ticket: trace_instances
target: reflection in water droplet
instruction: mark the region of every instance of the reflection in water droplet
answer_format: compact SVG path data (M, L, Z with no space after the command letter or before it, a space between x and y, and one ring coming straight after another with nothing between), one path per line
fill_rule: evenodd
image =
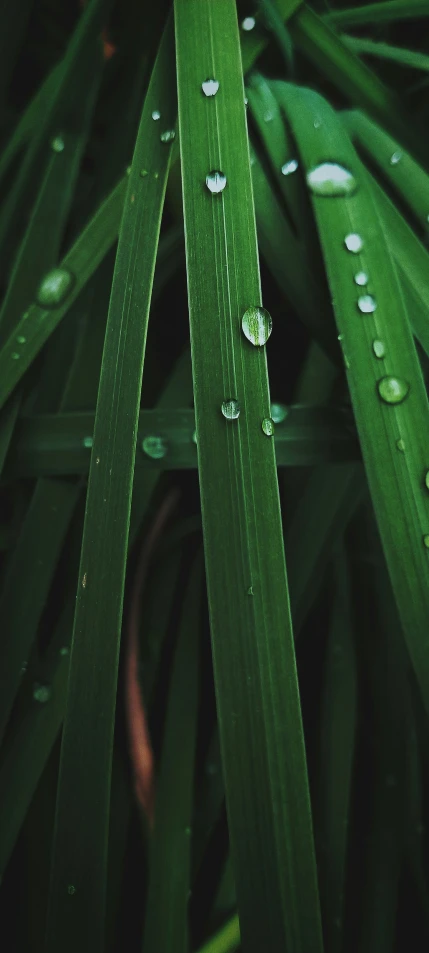
M426 534L423 538L423 542L425 547L429 549L429 534Z
M397 449L401 452L405 452L405 443L403 439L401 438L396 441L396 445Z
M288 413L288 409L285 405L278 403L271 403L270 411L272 420L276 423L280 423L287 417Z
M195 429L193 433L192 439L195 444L197 444L197 434Z
M408 395L410 389L410 385L402 379L391 376L387 376L378 381L378 391L380 396L383 401L389 404L398 404L404 401Z
M359 271L354 277L354 281L356 285L361 286L365 286L368 282L369 278L366 272L362 271Z
M40 703L44 703L48 702L51 696L51 686L35 682L33 688L33 699Z
M307 172L306 179L308 185L313 194L324 197L330 197L349 196L356 192L358 184L353 174L347 169L337 163L329 162L324 162L315 167Z
M399 163L403 156L403 155L400 151L396 151L391 155L390 159L390 163L391 165L395 165Z
M166 443L162 437L150 435L144 438L142 442L142 449L147 455L153 459L161 459L166 455L167 451Z
M86 448L92 448L93 444L93 439L91 436L87 436L83 438L83 446Z
M226 186L227 182L226 177L223 172L217 170L213 170L207 175L206 180L206 185L210 192L214 193L218 193L224 190Z
M379 359L384 358L385 354L385 346L383 341L376 339L372 344L374 355Z
M262 421L261 426L264 433L268 436L274 436L274 421L270 418L264 418Z
M63 138L60 136L55 136L51 141L51 147L53 151L57 153L61 153L64 149L65 146Z
M154 110L152 113L152 119L156 121L160 119L161 115L161 114L158 110Z
M245 336L254 346L261 346L266 343L272 332L272 318L268 311L261 307L257 306L248 308L244 314L242 320L242 329Z
M56 307L60 305L68 295L74 284L74 277L70 271L61 267L53 269L46 274L42 280L37 292L36 297L37 303L45 308Z
M175 136L175 131L173 130L167 130L160 134L160 140L165 143L170 143L174 140Z
M254 17L247 17L242 21L241 25L242 29L247 32L253 30L256 22Z
M288 176L297 170L299 165L297 159L291 159L282 166L281 171L284 176Z
M377 306L376 301L373 296L369 295L363 295L358 298L357 304L359 309L362 313L372 313L376 310Z
M230 398L230 399L223 401L221 408L224 417L229 420L238 418L240 414L240 407L239 403L236 399Z
M358 253L362 250L363 246L363 241L360 235L356 233L351 233L347 235L344 241L346 247L350 252L354 253Z
M217 92L219 88L219 82L215 79L206 79L202 84L202 91L206 97L213 97Z

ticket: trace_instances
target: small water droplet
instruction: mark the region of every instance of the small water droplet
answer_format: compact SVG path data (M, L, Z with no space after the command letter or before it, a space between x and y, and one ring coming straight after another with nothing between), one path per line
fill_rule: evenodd
M427 472L426 470L425 478L424 480L426 488L429 489L429 469Z
M374 355L379 359L385 358L385 346L383 340L375 339L372 344Z
M274 116L272 112L268 111L264 114L264 120L265 122L269 122L273 120Z
M63 138L60 136L55 136L51 141L51 147L53 151L57 153L61 153L64 150L65 146Z
M274 421L270 418L264 418L262 421L261 426L264 433L268 436L274 436Z
M242 329L245 336L254 346L262 346L266 343L272 332L272 320L271 316L267 310L258 306L247 308L242 318Z
M396 441L396 446L399 452L405 452L405 443L403 439L401 438Z
M424 535L423 540L424 546L429 549L429 534L425 534L427 535Z
M83 438L83 446L86 448L91 448L93 445L93 439L91 436L87 436Z
M86 588L87 582L87 573L85 572L82 579L82 587L85 588Z
M348 196L353 194L357 191L358 184L352 172L337 163L329 162L324 162L315 167L307 172L306 179L308 185L312 193L318 196L325 197L331 197Z
M68 884L67 890L68 894L72 896L73 895L76 893L76 889L75 886L70 884L69 886Z
M142 169L140 172L140 177L144 178L145 177L149 174L147 170L146 169Z
M152 113L152 119L156 121L160 119L161 118L161 114L158 110L154 110Z
M197 444L197 434L195 429L193 433L192 439L195 444Z
M185 833L187 836L191 836L192 830L189 826L185 828Z
M144 438L142 442L142 449L147 455L153 459L161 459L167 454L167 446L163 438L159 436L150 435Z
M217 170L213 170L207 175L206 180L206 185L210 192L214 193L218 193L224 190L226 186L227 182L226 177L223 172Z
M282 167L281 171L284 176L288 176L297 170L299 164L297 159L288 160Z
M33 699L40 703L45 703L49 701L51 696L51 686L35 682L33 688Z
M362 250L363 246L363 241L360 235L356 233L350 233L345 237L344 243L347 249L348 250L353 253L358 253Z
M250 16L245 18L244 19L241 24L242 29L247 32L248 32L254 29L256 23L255 18Z
M357 303L359 310L363 313L372 313L376 310L377 304L375 298L371 295L367 294L359 297Z
M167 130L160 134L160 138L161 142L167 143L171 143L175 138L175 131L173 130Z
M20 335L18 335L16 341L17 339L17 343L22 344L26 343L26 339L24 336Z
M11 357L12 359L16 360L20 358L20 357L19 353L15 352L12 352Z
M355 284L359 286L364 286L368 284L369 278L366 272L362 271L361 271L356 274L355 273L354 280Z
M316 118L313 122L313 127L316 129L320 128L322 123L320 119Z
M408 395L410 388L409 384L402 379L391 376L387 376L378 381L378 391L380 396L383 401L389 404L398 404L404 401Z
M403 156L403 153L399 151L396 151L391 155L390 160L390 165L394 165L398 164L401 160Z
M248 99L246 96L244 99L244 104L247 108L248 104Z
M247 595L252 596L254 595L253 588L253 586L249 586L247 590Z
M230 398L230 399L223 401L221 408L223 416L228 420L237 419L240 414L240 407L239 403L236 399Z
M68 646L62 646L60 650L60 656L64 657L69 656L69 651L70 651Z
M65 268L59 267L53 269L46 274L40 284L36 296L37 303L45 308L57 307L63 302L70 292L74 284L74 277L70 271Z
M206 97L211 97L215 96L219 88L219 83L216 79L212 79L208 78L202 84L202 91Z
M288 414L288 408L284 405L280 403L271 403L270 410L271 417L274 423L280 423L285 420Z

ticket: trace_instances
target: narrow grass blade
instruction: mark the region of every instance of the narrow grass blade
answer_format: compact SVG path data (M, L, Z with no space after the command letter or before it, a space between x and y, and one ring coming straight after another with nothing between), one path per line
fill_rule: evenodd
M234 953L238 950L241 941L240 934L240 929L238 916L234 916L209 940L199 948L198 953Z
M55 953L60 945L64 953L78 948L84 953L103 953L104 929L110 781L118 659L136 441L138 413L151 292L170 150L150 116L156 107L162 109L165 124L161 133L174 129L175 111L174 83L170 71L173 54L171 23L163 36L146 97L132 165L121 227L108 317L96 417L71 653L66 717L63 732L47 926L46 952Z
M318 167L326 154L353 176L356 188L351 194L328 196L310 183L317 225L320 234L329 282L333 296L335 315L346 359L347 378L367 476L393 589L408 647L425 706L429 711L429 664L427 619L429 610L428 565L429 534L429 499L426 478L428 463L425 433L429 425L429 404L395 265L391 257L364 169L333 110L318 94L285 84L284 106L308 174ZM369 276L364 296L354 279L360 270ZM314 115L320 117L321 125L314 129Z
M265 351L252 345L240 328L247 308L261 305L261 298L236 9L226 0L204 0L198 4L178 0L175 4L180 137L197 443L207 582L218 713L231 845L243 939L246 950L273 953L289 945L297 951L321 949L320 921L306 770L283 547L274 446L260 426L270 409ZM208 76L220 84L215 96L205 97L202 85ZM225 419L237 413L235 400L242 406L238 419ZM288 753L285 758L285 731Z
M341 39L345 46L353 52L391 61L403 66L429 72L429 56L412 50L394 46L390 44L379 41L375 41L367 38L353 37L346 34L342 34Z
M55 88L59 81L62 67L60 63L55 66L45 79L20 117L10 138L4 147L0 157L0 181L8 170L14 158L18 156L34 132L39 120L40 112L45 110Z
M338 27L347 27L365 25L373 23L391 23L411 19L418 19L429 16L429 5L428 0L382 0L384 2L368 3L346 9L332 10L324 14L323 19L327 22Z
M242 67L244 75L251 68L265 48L267 44L267 35L262 26L257 22L259 17L250 17L250 21L253 21L253 26L245 22L246 18L241 21L241 29L240 33L241 43ZM283 23L289 19L292 15L302 4L302 0L277 0L276 6Z

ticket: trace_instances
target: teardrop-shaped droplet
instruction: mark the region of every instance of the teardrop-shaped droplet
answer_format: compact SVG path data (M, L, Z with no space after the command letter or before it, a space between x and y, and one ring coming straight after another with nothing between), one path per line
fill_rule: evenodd
M270 336L272 331L272 320L271 316L267 310L261 307L250 307L245 312L242 319L242 330L247 339L255 346L261 346L265 344Z
M427 470L425 475L425 479L424 480L426 488L429 489L429 470Z
M282 167L281 171L284 176L288 176L297 170L299 164L297 159L288 160Z
M372 344L374 355L379 359L385 358L385 346L383 340L375 339Z
M285 420L288 414L288 408L284 404L278 403L271 403L270 410L272 420L276 423L280 423Z
M206 97L211 97L215 96L219 88L219 80L207 78L202 84L202 91Z
M147 455L153 459L161 459L167 454L167 447L163 437L151 435L144 438L142 442L142 449Z
M405 380L392 376L387 376L378 381L378 391L380 396L383 401L389 404L398 404L404 401L408 395L411 386Z
M349 233L344 240L344 243L348 251L354 253L358 253L362 250L363 246L363 241L360 235L356 233Z
M403 156L403 153L399 151L396 151L391 155L390 160L390 164L393 165L397 165L401 160Z
M377 303L375 299L372 295L367 294L359 297L357 303L359 310L363 313L373 313L377 307Z
M355 273L354 280L355 284L359 286L364 286L368 284L369 278L366 272L362 271L361 271L356 274Z
M92 448L93 444L93 439L91 436L87 436L83 438L83 446L86 448Z
M206 185L210 192L215 194L219 193L225 189L227 182L226 177L223 172L217 170L213 170L207 175L206 180Z
M332 197L349 196L356 192L358 184L354 176L351 171L337 163L331 162L324 162L309 170L306 175L306 181L312 193L318 196L327 197Z
M33 699L40 703L44 703L48 702L51 696L51 686L35 682L33 688Z
M223 416L228 420L237 419L240 414L240 407L239 403L236 399L230 398L222 402L221 408Z
M399 452L405 452L405 443L403 439L401 438L399 438L396 442L396 446Z
M429 549L429 534L425 534L423 538L423 543L425 547Z
M59 267L51 270L44 276L37 292L36 299L38 304L45 308L54 308L62 304L70 292L74 284L74 277L71 272L64 268Z
M241 24L241 26L244 31L248 32L254 29L255 25L256 22L254 17L249 16L249 17L244 18L244 19Z
M65 146L63 138L60 136L55 136L51 141L51 147L53 151L57 153L61 153L64 150Z
M175 130L171 129L165 131L160 134L160 138L161 142L166 143L171 143L175 138Z
M152 113L152 119L156 121L160 119L161 118L161 114L158 110L154 110Z
M274 421L270 418L264 418L262 421L261 426L264 433L268 436L274 436Z

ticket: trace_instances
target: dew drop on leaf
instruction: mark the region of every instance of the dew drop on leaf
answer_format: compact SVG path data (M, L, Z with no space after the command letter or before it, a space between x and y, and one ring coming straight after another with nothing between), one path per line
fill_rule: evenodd
M17 339L17 343L22 344L26 343L26 338L22 335L18 335L16 341Z
M70 271L65 268L59 267L53 269L46 274L42 280L38 289L36 296L37 303L45 308L54 308L62 304L70 292L74 284L74 277Z
M144 438L142 442L142 449L147 455L153 459L161 459L167 454L167 447L163 438L159 436L150 435Z
M383 340L375 339L372 344L374 355L379 359L385 358L385 346Z
M427 470L425 476L425 480L424 480L426 488L429 489L429 470Z
M197 444L197 434L195 429L193 433L192 439L195 444Z
M152 119L156 121L160 119L161 118L161 114L158 110L154 110L152 113Z
M40 703L45 703L49 701L51 696L51 686L47 685L36 682L33 687L33 699Z
M356 233L349 233L345 238L344 242L347 249L349 251L356 254L362 250L363 246L363 241L360 235Z
M404 401L408 395L410 388L409 384L405 380L392 376L387 376L378 381L378 391L381 398L385 403L392 404L398 404Z
M355 284L359 286L364 286L368 284L369 278L366 272L362 271L361 271L356 274L355 273L354 280Z
M363 313L372 313L377 309L377 305L376 301L372 295L367 294L359 297L357 303L359 310Z
M262 421L261 426L264 433L268 436L274 436L274 421L270 418L264 418Z
M20 357L19 353L15 352L12 352L11 357L14 360L18 360Z
M425 547L429 549L429 534L425 534L423 538L423 542Z
M240 416L240 406L238 401L234 398L230 398L222 402L221 410L224 417L229 420L236 419Z
M244 18L244 19L241 24L242 29L246 32L248 32L254 29L256 22L254 17L249 16L249 17Z
M298 160L296 159L289 160L282 166L281 171L284 176L288 176L294 172L298 169Z
M245 336L254 346L261 346L265 344L270 336L272 331L272 318L268 311L261 307L257 306L248 308L244 314L242 320L242 329Z
M403 156L403 155L400 151L396 151L391 155L390 160L390 164L393 165L397 165L401 160Z
M206 97L211 97L215 96L219 88L219 80L207 78L202 84L202 91Z
M57 153L61 153L64 150L65 146L63 138L60 136L55 136L51 141L51 147L53 151Z
M276 423L280 423L285 420L288 414L288 408L284 404L278 403L271 403L270 410L272 420Z
M166 143L171 143L175 138L175 130L166 130L160 134L160 138L161 142Z
M403 439L401 438L396 441L396 445L397 449L401 452L405 452L405 443Z
M207 175L206 180L206 185L210 192L215 194L219 193L225 189L227 182L226 177L223 172L217 170L213 170Z
M358 188L358 184L354 176L351 171L337 163L331 162L323 162L307 172L306 177L307 184L311 192L315 195L325 197L335 197L348 196L354 194Z
M76 893L76 889L75 886L70 884L67 888L67 891L70 896L74 895Z
M83 446L86 448L92 448L93 444L93 439L91 436L87 436L83 438Z

